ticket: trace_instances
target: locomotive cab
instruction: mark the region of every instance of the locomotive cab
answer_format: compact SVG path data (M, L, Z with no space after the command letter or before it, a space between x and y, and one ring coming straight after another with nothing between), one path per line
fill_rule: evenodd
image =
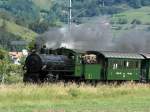
M103 76L101 75L103 70L102 71L103 65L103 61L98 52L94 51L87 51L85 55L83 56L84 64L84 76L86 80L102 80Z

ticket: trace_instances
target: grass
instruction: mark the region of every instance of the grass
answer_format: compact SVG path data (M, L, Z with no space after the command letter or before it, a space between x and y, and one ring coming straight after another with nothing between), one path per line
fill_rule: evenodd
M18 25L12 22L5 20L5 24L6 26L5 27L6 31L20 37L21 38L25 40L30 41L35 38L38 34L34 32L31 30L29 30L29 29ZM2 19L0 19L0 27L4 24L4 20Z
M21 84L11 85L0 85L0 112L83 112L81 111L90 112L146 112L150 111L149 103L150 97L150 85L142 84L133 84L131 83L119 85L120 86L114 85L100 85L100 83L97 87L93 87L89 85L84 85L84 84L79 87L78 85L73 84L69 84L65 86L61 83L57 84L53 84L35 85L25 85Z

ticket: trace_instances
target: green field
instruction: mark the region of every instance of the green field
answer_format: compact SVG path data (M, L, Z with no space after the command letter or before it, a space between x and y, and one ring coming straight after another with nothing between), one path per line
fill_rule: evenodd
M150 7L141 7L143 8L136 9L132 9L125 11L125 12L113 15L112 19L113 21L117 21L119 17L120 18L126 18L128 23L130 23L135 19L137 19L141 21L142 23L140 24L149 24L150 22Z
M149 31L150 21L150 7L147 6L146 8L146 6L141 8L135 9L130 9L126 11L121 13L115 14L113 16L112 15L110 19L112 23L112 28L113 34L115 37L119 37L124 33L134 29L139 30ZM140 23L136 25L131 23L135 20L140 21ZM121 20L125 20L126 22L121 24L121 23L118 22Z
M78 86L74 84L69 84L65 87L64 84L34 85L25 85L21 84L13 85L0 85L0 112L83 112L81 111L88 112L146 112L150 111L150 85L140 84L135 84L130 83L126 84L123 84L119 86L117 85L100 85L100 83L97 87L93 87L89 85L88 86L83 84L82 86Z

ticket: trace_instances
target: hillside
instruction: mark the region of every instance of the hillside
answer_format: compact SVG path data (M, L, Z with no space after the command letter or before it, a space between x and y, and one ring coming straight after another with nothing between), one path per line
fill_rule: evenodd
M137 19L138 20L141 22L138 24L142 24L145 25L150 24L150 7L141 7L143 8L133 9L117 14L114 14L112 18L114 20L112 21L116 23L120 20L118 19L122 19L120 18L124 19L122 18L126 19L127 23L129 24L133 22L133 20Z
M110 21L111 19L112 29L114 33L114 35L117 35L118 37L123 33L129 31L133 29L140 30L149 31L150 29L150 7L146 7L148 6L136 9L131 9L127 11L120 13L112 15Z
M22 26L20 26L12 22L7 21L2 19L0 19L0 27L2 27L2 26L6 28L4 29L8 32L20 37L21 39L25 40L30 41L35 38L38 34L34 32L31 30L29 30L29 29ZM2 25L5 24L5 26Z
M49 10L52 5L52 0L32 0L35 4L35 5L41 9L41 10L46 9L44 10Z
M35 39L35 38L38 34L29 29L22 26L16 24L12 22L6 20L0 19L0 47L5 49L8 50L12 49L11 42L13 41L24 40L28 42L30 42ZM20 48L16 46L18 50Z
M62 26L68 22L69 0L63 0L65 1L59 0L0 0L0 27L6 28L5 29L4 33L9 33L13 35L14 39L16 35L16 39L17 38L29 41L33 39L39 34L41 34L49 30L49 27L58 27ZM72 22L78 24L86 23L87 22L91 22L88 20L93 20L93 18L98 17L105 15L111 16L111 23L113 31L117 34L121 32L122 32L135 28L135 22L136 24L136 28L144 30L150 29L149 27L150 21L149 19L150 15L150 0L72 0ZM1 31L2 35L3 31ZM2 44L0 41L0 45Z

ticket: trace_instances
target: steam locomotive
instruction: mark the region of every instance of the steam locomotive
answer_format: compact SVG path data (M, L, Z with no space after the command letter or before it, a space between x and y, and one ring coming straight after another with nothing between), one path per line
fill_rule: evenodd
M146 53L123 53L119 52L101 51L91 51L93 50L87 51L75 50L63 48L53 49L55 50L43 48L40 52L38 52L34 51L30 53L25 62L24 69L27 71L24 75L24 82L36 82L34 83L43 82L53 82L61 80L67 81L71 80L76 81L108 81L137 81L148 82L150 79L150 54Z

